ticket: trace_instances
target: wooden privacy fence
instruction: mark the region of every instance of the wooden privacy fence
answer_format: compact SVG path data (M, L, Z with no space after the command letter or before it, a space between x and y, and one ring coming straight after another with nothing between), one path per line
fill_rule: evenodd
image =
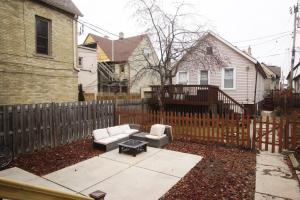
M254 149L265 150L273 152L280 152L284 149L295 149L297 145L300 145L297 139L296 128L297 122L293 122L288 120L279 119L270 120L268 117L265 121L260 118L258 119L250 119L250 117L246 115L239 117L235 115L227 116L211 115L201 115L183 114L172 112L156 112L136 110L130 112L118 109L116 113L117 115L117 120L119 124L128 123L137 123L142 125L143 131L149 132L151 125L158 123L167 124L172 126L174 140L192 141L193 142L216 143L237 146L245 148Z
M245 117L238 119L233 115L229 117L221 117L217 115L211 117L208 115L188 114L182 114L174 112L163 112L141 111L136 110L131 112L120 110L119 109L116 113L118 117L118 124L129 123L137 123L142 125L143 131L149 132L151 125L158 123L167 124L172 126L172 132L174 140L179 140L195 142L215 143L228 144L245 147L246 148L251 148L250 129L250 125L251 121L249 117Z
M31 152L45 148L52 148L61 145L66 144L79 139L89 137L93 129L105 127L114 125L115 109L115 103L110 100L106 101L81 102L63 103L50 103L26 105L11 105L0 106L0 145L7 145L12 149L15 156L22 153Z

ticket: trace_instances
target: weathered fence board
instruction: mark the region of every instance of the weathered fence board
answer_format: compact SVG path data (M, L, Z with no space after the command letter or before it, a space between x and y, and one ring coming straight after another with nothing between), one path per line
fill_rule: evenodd
M198 115L188 113L162 112L135 110L127 110L118 108L116 114L119 124L128 123L137 123L142 125L143 131L149 132L152 124L159 123L168 124L172 126L173 138L176 140L191 141L209 143L218 143L252 149L266 150L272 152L281 152L283 148L288 149L295 149L297 145L296 122L292 122L288 120L278 119L272 119L267 118L265 121L261 118L251 120L249 116L242 115L241 117L236 117L235 115L227 116L211 116L206 114Z
M114 125L115 121L115 102L111 100L102 100L104 101L84 102L60 103L49 103L26 105L10 105L0 106L0 145L5 145L12 149L14 156L18 156L19 154L32 152L47 148L53 148L57 146L65 144L84 138L90 137L93 130L98 128L102 128Z

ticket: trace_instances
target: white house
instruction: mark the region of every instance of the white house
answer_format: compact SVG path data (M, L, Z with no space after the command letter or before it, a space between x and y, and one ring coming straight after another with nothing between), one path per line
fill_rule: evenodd
M210 46L205 46L206 52L206 56L212 56L217 53L223 58L224 58L222 66L219 66L207 64L197 64L191 61L195 56L194 50L188 53L178 64L178 71L176 76L173 80L173 83L180 84L199 85L212 85L217 86L224 92L239 103L244 105L253 109L255 104L257 105L264 100L264 91L265 93L264 83L266 75L261 65L257 60L247 53L242 51L218 35L212 32L207 32L200 40L206 40Z
M78 46L78 60L77 64L78 64L77 68L81 70L78 73L78 84L82 84L83 90L86 93L92 93L97 94L98 90L98 82L97 61L97 53L95 48L91 48L79 45Z

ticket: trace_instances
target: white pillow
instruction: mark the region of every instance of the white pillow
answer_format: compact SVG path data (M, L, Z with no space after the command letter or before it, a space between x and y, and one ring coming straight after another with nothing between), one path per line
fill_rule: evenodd
M124 131L129 131L131 129L129 125L130 124L125 124L118 126Z
M158 136L162 136L164 133L165 129L165 125L159 124L155 124L151 126L150 133L152 135Z
M110 137L109 136L109 135L106 129L98 129L93 131L93 136L95 141L100 140L106 138Z
M122 128L119 126L116 126L112 127L108 127L107 130L110 136L119 135L117 134L122 134L123 132Z

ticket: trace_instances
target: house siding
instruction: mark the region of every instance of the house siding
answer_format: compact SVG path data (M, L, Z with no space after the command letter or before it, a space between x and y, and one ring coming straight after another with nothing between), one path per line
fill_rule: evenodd
M77 73L74 69L75 41L74 34L76 27L73 21L73 17L70 15L29 0L8 0L4 1L0 1L0 22L1 26L0 33L0 104L15 104L30 103L53 102L73 101L77 100ZM37 15L51 20L51 48L52 55L43 57L35 55L35 16Z
M148 71L145 73L139 78L137 78L137 73L138 73L140 69L145 68L148 64L143 55L143 50L147 48L150 53L149 58L149 62L155 64L158 60L157 56L156 54L149 39L145 38L140 43L129 58L128 61L127 66L125 70L127 69L128 76L130 76L130 93L139 93L143 91L149 91L151 90L150 85L155 85L159 84L159 78L158 74L153 71Z
M217 86L221 89L227 94L234 99L240 103L245 104L253 104L254 102L255 85L256 71L255 64L238 53L223 43L211 36L209 39L215 47L220 53L224 58L225 66L211 67L200 65L196 66L191 62L184 62L180 63L179 67L179 71L188 71L189 84L199 84L200 69L201 70L209 69L210 72L209 77L210 81L209 84ZM236 72L236 78L235 89L222 89L222 73L223 67L231 67L235 68ZM261 100L263 93L264 88L261 82L262 76L259 72L258 77L259 83L256 85L261 88L257 94L257 100ZM176 77L172 82L176 83ZM188 59L191 59L192 53Z
M97 72L98 74L97 67L97 54L96 49L88 49L84 47L83 47L78 46L78 57L82 57L82 64L81 66L77 65L80 70L78 74L78 84L82 84L83 88L83 91L87 93L93 93L97 94L98 90L98 77Z

